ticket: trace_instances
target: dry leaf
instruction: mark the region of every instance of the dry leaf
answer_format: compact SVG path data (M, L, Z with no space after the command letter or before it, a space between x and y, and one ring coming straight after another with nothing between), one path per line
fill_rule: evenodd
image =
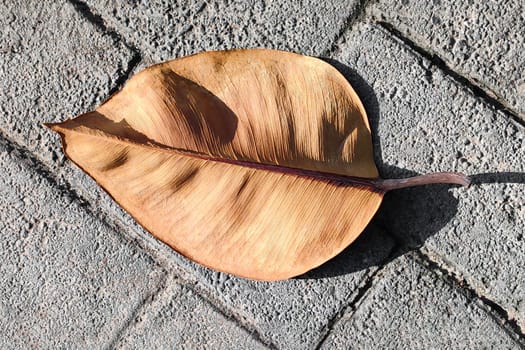
M338 71L322 60L281 51L254 49L218 52L206 52L153 66L141 72L128 81L124 88L94 111L49 127L61 134L65 154L93 178L126 210L153 235L187 257L211 268L241 276L264 280L284 279L301 274L321 264L339 253L361 233L378 208L385 192L393 188L436 181L466 184L465 176L458 174L436 174L405 180L381 180L374 165L370 129L364 108L354 90Z

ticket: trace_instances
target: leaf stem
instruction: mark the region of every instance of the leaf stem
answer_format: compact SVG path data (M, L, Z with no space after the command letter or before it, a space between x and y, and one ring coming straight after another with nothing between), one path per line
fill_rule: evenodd
M386 192L392 190L415 186L442 183L462 185L463 186L468 187L471 181L469 177L464 174L455 172L441 172L437 173L427 174L408 178L400 179L380 179L374 180L374 185Z

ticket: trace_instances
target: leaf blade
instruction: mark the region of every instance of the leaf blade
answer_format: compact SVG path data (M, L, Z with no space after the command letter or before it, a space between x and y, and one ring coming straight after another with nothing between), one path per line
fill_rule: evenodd
M358 99L351 104L343 103L335 109L336 116L326 116L335 111L324 100L320 109L305 115L298 112L297 102L278 105L263 118L257 116L259 109L244 110L235 104L241 92L250 91L245 84L233 93L216 82L207 83L186 68L198 65L186 58L169 62L130 80L125 88L93 112L51 127L62 135L65 154L92 177L126 210L152 234L186 256L206 266L245 277L266 280L289 278L305 272L336 255L359 235L380 205L383 193L369 188L337 184L295 174L216 161L212 157L328 172L373 178L378 174L371 155L370 131L364 110ZM322 97L331 103L341 88L349 99L358 98L345 80L343 86L320 84L321 89L312 95L315 99L330 88L337 91ZM232 59L221 55L212 59L201 53L207 66ZM256 75L255 79L262 86L272 85L274 80ZM340 74L323 62L320 68L329 70L328 75L341 79ZM295 129L293 138L286 130L276 131L292 124ZM263 98L271 101L279 98L276 90ZM265 67L269 58L266 50L260 63ZM241 59L246 66L246 57L235 57L233 61ZM292 89L305 89L304 83ZM264 121L263 126L255 127L260 120ZM247 49L240 56L251 55ZM305 67L294 61L293 66ZM201 159L191 154L205 155ZM271 63L269 71L275 73ZM254 105L263 106L261 100ZM225 70L223 76L232 72ZM262 146L253 146L260 141Z

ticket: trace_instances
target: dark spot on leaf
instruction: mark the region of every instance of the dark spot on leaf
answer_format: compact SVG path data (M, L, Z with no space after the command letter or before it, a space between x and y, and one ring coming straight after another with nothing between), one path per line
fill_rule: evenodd
M195 177L199 170L197 167L192 167L188 169L187 169L178 176L170 180L169 185L170 188L174 191L179 191L182 187L186 185Z
M128 150L124 149L117 153L118 154L114 158L100 169L103 172L109 171L119 167L123 165L127 162L128 158Z

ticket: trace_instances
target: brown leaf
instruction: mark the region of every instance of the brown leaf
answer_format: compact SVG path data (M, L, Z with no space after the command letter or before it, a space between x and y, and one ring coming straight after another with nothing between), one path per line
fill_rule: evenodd
M364 108L355 92L342 75L330 65L318 59L280 51L254 49L203 53L152 66L130 79L124 88L94 111L49 127L61 134L65 154L92 177L126 210L153 235L187 257L211 268L245 277L264 280L284 279L304 273L333 257L355 240L378 209L384 193L398 183L386 185L379 179L373 156L370 129Z

